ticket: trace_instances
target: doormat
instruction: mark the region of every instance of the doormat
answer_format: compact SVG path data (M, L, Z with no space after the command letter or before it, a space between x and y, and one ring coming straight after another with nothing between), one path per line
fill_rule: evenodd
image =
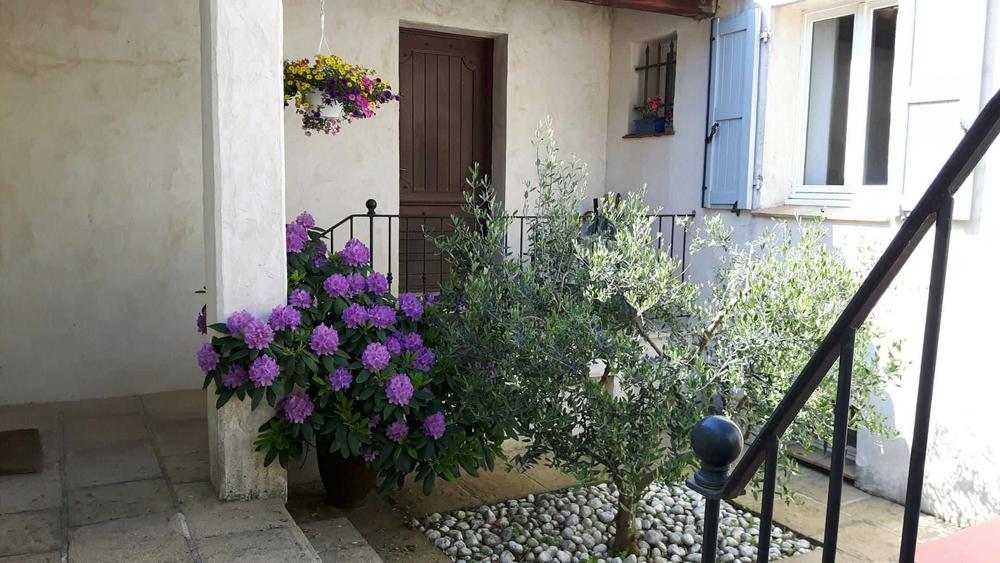
M35 429L14 430L0 431L0 476L41 472L43 464L43 456L39 431Z

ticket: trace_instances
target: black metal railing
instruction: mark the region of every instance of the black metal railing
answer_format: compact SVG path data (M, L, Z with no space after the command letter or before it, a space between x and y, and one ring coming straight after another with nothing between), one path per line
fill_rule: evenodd
M924 335L899 558L900 562L911 563L915 555L928 435L954 199L954 195L977 165L1000 131L1000 92L997 92L984 108L939 172L767 421L757 432L753 441L743 453L743 433L730 419L720 416L708 416L697 425L692 434L692 444L702 466L688 482L688 486L706 497L702 551L702 562L714 562L718 546L718 527L720 500L738 497L763 463L764 475L757 557L758 562L768 561L771 532L779 440L835 362L840 359L834 419L834 435L823 546L823 562L835 562L848 426L855 334L933 224L935 231ZM734 468L729 470L742 452L742 456Z
M399 292L416 291L434 293L451 269L430 237L436 235L448 235L455 231L453 215L417 214L382 214L377 212L377 202L370 198L364 203L368 212L349 215L324 231L323 235L332 250L354 237L366 242L371 250L371 266L385 272L390 282L396 279ZM684 214L649 214L654 244L658 250L679 261L678 274L685 280L689 245L689 227L696 214L692 212ZM509 258L523 259L530 251L530 233L533 224L542 218L532 215L515 215L508 218L510 222L503 243L503 254ZM585 218L593 222L600 212L598 199L594 199L594 208Z

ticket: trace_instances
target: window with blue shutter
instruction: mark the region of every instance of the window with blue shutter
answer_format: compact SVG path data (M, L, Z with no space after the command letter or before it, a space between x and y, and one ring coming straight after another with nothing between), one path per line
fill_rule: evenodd
M755 126L760 30L760 12L756 8L731 16L712 20L712 30L709 105L706 140L703 206L711 208L749 209L752 203L751 193L753 180Z

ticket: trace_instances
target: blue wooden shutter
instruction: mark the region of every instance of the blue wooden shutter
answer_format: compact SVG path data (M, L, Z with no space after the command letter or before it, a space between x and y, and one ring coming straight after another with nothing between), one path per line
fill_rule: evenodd
M751 191L753 180L755 126L760 28L760 12L755 8L735 15L713 20L712 29L709 107L706 137L706 166L703 206L713 208L749 209L752 203Z

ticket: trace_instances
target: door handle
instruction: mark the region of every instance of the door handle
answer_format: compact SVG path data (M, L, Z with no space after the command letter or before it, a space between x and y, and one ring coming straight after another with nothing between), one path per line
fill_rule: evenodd
M708 135L705 139L705 143L707 144L711 142L714 136L717 132L719 128L719 123L715 122L711 127Z

